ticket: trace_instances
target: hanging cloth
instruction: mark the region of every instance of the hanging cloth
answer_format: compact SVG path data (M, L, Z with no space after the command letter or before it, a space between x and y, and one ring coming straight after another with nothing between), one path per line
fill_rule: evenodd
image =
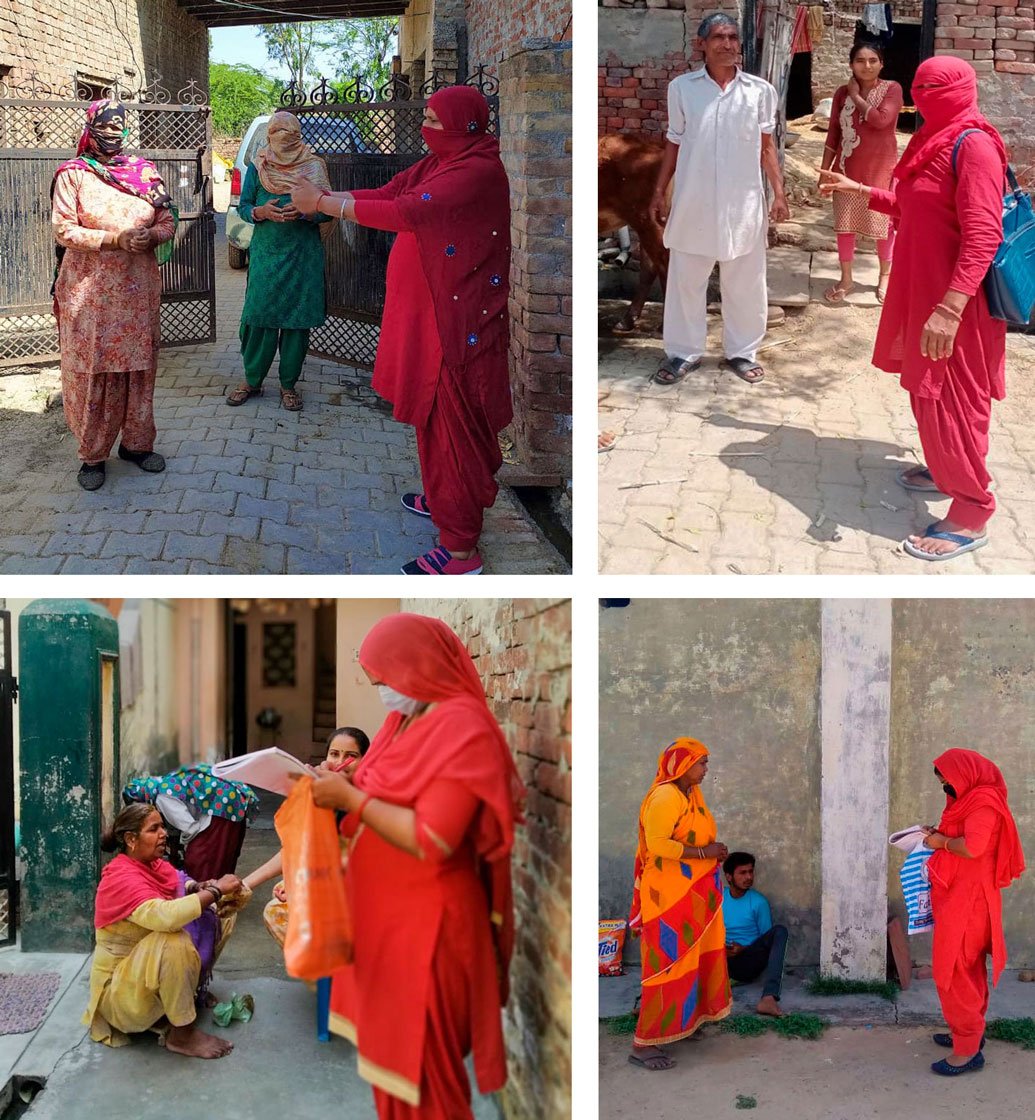
M812 53L812 44L809 28L809 9L804 5L797 5L794 26L792 34L791 53Z

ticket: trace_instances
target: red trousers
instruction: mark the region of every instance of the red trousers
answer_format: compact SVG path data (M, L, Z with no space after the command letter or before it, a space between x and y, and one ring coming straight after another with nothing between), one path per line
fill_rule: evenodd
M952 1035L954 1055L971 1056L978 1052L985 1025L989 996L987 972L987 958L992 952L991 922L987 909L980 907L972 912L967 922L948 986L944 987L936 982L944 1016ZM937 918L934 937L938 938Z
M64 412L69 427L79 444L79 459L88 464L102 463L108 458L121 430L123 447L135 452L153 452L156 435L153 407L156 367L130 371L87 373L62 369L62 392Z
M234 822L222 817L213 816L210 824L187 845L184 855L184 868L193 879L200 882L210 879L216 879L235 872L247 829L247 823L243 821Z
M940 399L935 400L911 394L910 398L927 467L940 491L952 499L948 514L950 520L967 530L976 531L983 529L997 506L989 488L990 478L985 464L989 446L988 438L991 409L991 396L975 388L968 393L951 377L946 377Z
M497 433L505 426L494 413L500 411L481 401L479 393L457 382L443 363L435 399L425 424L416 428L418 456L425 497L442 546L451 552L476 549L482 531L483 511L493 505L498 490L495 475L503 463Z

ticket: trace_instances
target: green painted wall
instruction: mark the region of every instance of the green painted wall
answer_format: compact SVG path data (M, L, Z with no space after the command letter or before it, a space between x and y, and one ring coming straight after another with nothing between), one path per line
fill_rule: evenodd
M24 951L90 951L93 946L93 902L101 864L99 840L103 802L118 807L118 735L119 729L118 630L108 610L89 601L52 599L36 601L24 609L19 617L21 849L26 871L22 886L21 944ZM113 749L109 780L102 789L102 682L106 657L112 692L109 740Z
M933 759L945 749L959 747L980 751L1000 766L1008 786L1010 805L1018 825L1029 870L1003 894L1004 927L1011 968L1035 967L1035 655L1035 603L1031 600L897 600L894 605L894 653L892 662L891 831L915 823L937 823L945 798L933 774ZM893 913L903 914L898 873L902 858L892 853L889 869L889 896ZM931 935L918 935L909 940L914 960L930 961Z
M685 735L699 739L711 749L711 768L703 790L718 823L720 839L731 848L752 851L758 860L756 885L771 899L775 919L791 928L788 962L807 963L819 960L820 924L820 744L818 710L820 655L820 603L813 600L687 600L633 599L630 607L600 611L600 916L625 917L629 910L638 808L655 772L657 756L674 738Z

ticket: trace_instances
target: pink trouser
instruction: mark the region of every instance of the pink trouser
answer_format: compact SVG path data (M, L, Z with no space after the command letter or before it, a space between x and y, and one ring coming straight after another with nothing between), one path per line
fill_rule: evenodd
M837 233L837 241L839 262L850 262L854 260L856 241L856 235L852 233ZM895 239L895 232L893 228L889 228L888 238L877 242L877 257L882 262L890 262L892 258Z

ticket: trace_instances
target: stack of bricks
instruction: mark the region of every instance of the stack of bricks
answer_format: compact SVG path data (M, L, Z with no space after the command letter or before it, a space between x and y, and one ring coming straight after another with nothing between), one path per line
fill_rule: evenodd
M521 42L534 38L562 41L571 39L572 0L513 0L509 3L502 3L498 0L467 0L468 50L472 70L479 64L496 65L520 47Z
M969 61L979 73L1035 74L1035 7L1024 6L1024 0L954 0L953 3L938 3L935 36L936 54L955 56Z
M572 416L571 377L572 333L571 232L571 45L535 38L500 64L501 155L510 180L512 213L511 312L511 376L515 417L512 431L524 474L519 481L528 484L561 482L570 477Z
M402 600L402 609L442 618L460 635L474 659L489 703L510 745L526 790L525 823L518 830L512 862L516 912L516 942L511 974L511 996L504 1015L509 1077L501 1099L506 1120L570 1116L571 936L571 613L569 600Z

